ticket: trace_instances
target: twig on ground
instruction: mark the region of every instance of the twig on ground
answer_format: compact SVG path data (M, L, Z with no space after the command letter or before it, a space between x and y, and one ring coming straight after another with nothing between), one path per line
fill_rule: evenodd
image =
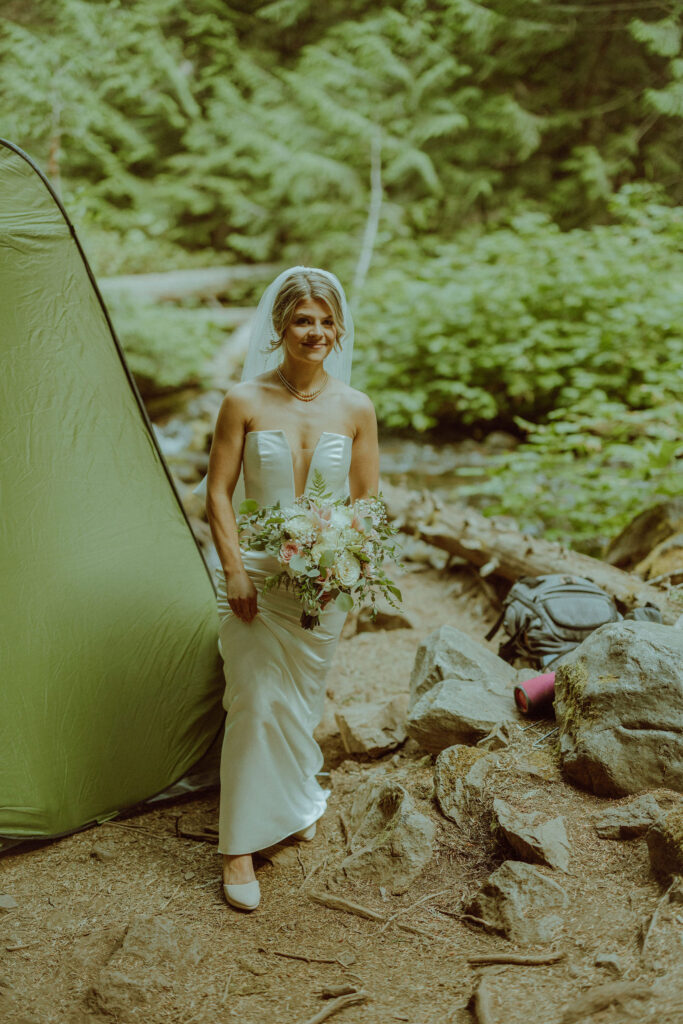
M340 996L356 993L360 986L346 983L347 984L329 985L323 987L320 993L322 999L337 998Z
M183 887L184 883L181 882L174 891L171 895L161 907L161 911L165 910L171 902L180 891Z
M408 912L415 907L436 897L452 891L451 887L429 894L425 895L408 906L400 909L395 913L388 917L380 929L380 932L385 931L388 926L399 916Z
M302 884L306 877L306 871L305 866L303 862L302 855L299 847L297 845L296 852L298 861L301 867L303 877Z
M379 922L385 922L385 917L381 913L333 894L308 892L309 898L330 908L355 914L362 917ZM402 930L434 940L451 941L448 937L434 934L416 926L395 922L396 926Z
M650 986L642 982L636 981L617 981L598 986L580 994L574 1001L566 1006L560 1024L577 1024L585 1019L614 1004L620 1004L629 999L644 999L652 996L652 990Z
M566 958L566 953L562 951L552 953L535 955L501 954L487 954L468 957L467 962L472 965L495 964L542 965L552 963Z
M680 876L676 875L667 889L658 902L653 913L649 924L643 939L641 950L641 957L645 956L647 945L652 934L659 914L664 904L668 902L671 891L680 881Z
M287 958L305 961L308 963L319 963L338 964L343 967L346 967L339 958L325 958L287 952L274 949L269 949L265 947L258 947L258 951Z
M309 898L329 908L349 912L368 919L378 921L384 921L384 915L360 904L330 893L316 892L308 892Z
M220 1001L221 1004L224 1004L227 998L230 984L232 979L233 971L230 971L228 975L224 989Z
M344 1007L363 1002L368 999L369 993L362 989L354 993L342 996L330 1003L316 1014L305 1021L301 1024L319 1024L336 1012Z
M100 824L98 828L107 827L114 827L123 829L145 837L159 839L164 841L174 836L169 833L158 833L141 827L128 825L122 822L108 821Z

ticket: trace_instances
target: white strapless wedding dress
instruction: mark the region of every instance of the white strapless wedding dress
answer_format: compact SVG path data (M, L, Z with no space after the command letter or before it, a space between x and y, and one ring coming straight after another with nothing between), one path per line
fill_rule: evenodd
M258 614L247 624L234 615L227 602L225 578L222 569L216 570L219 618L219 648L223 658L226 686L222 703L227 713L220 768L219 853L235 855L262 850L315 822L324 812L331 791L320 786L315 776L323 766L323 754L312 733L324 714L325 680L346 615L330 601L313 631L300 626L301 604L292 592L279 587L262 595L263 579L281 568L275 558L262 551L242 551L242 561L258 592ZM265 505L291 506L295 496L293 461L286 434L281 430L260 430L247 433L243 454L243 472L246 497ZM352 439L345 435L323 431L312 454L304 494L308 491L316 469L320 470L335 498L347 496Z

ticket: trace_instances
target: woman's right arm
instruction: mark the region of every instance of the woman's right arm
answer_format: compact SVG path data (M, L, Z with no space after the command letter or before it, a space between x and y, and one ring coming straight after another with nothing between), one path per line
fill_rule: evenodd
M226 592L230 609L243 621L250 622L258 612L256 588L244 569L240 552L237 525L232 505L232 496L240 473L245 433L245 411L240 397L233 388L224 398L218 414L210 451L207 478L206 512L213 539L226 579Z

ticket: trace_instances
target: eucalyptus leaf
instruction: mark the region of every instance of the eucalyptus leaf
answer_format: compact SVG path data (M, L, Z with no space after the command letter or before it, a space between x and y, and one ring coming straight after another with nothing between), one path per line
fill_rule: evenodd
M340 592L336 598L335 601L336 606L343 611L348 612L354 607L354 603L353 599L348 593Z
M253 499L244 499L239 506L239 514L244 515L250 515L258 511L260 507L259 503Z

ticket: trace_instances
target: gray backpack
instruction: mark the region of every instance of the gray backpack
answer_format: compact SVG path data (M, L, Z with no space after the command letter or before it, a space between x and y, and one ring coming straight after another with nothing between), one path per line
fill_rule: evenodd
M518 655L530 660L535 667L545 669L581 643L593 631L605 623L618 621L622 618L612 598L590 579L564 574L551 574L535 577L524 577L514 584L503 602L503 612L485 639L490 640L502 624L510 639L499 646L499 656L510 662Z

